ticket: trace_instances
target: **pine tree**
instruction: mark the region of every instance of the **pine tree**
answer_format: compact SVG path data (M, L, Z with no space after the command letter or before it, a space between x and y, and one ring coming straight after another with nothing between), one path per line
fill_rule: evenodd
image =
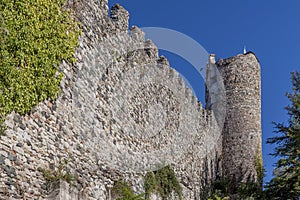
M276 144L275 152L272 155L280 157L280 158L276 164L276 171L272 180L267 184L266 191L269 197L273 199L294 200L300 199L300 72L294 72L291 77L292 85L292 92L286 94L291 103L290 105L285 108L287 110L289 118L287 124L281 123L275 123L275 132L277 136L268 139L266 143Z

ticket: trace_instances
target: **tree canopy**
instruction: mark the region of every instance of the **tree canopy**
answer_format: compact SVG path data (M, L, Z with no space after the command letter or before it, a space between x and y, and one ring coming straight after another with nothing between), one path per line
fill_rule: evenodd
M273 154L275 156L281 157L276 164L276 168L274 178L267 184L266 188L267 196L274 199L285 199L296 200L300 199L300 72L293 72L291 75L292 87L292 91L286 94L286 95L290 101L290 105L285 108L287 110L289 118L287 124L281 123L275 123L275 129L276 136L267 140L267 143L273 144L277 145Z

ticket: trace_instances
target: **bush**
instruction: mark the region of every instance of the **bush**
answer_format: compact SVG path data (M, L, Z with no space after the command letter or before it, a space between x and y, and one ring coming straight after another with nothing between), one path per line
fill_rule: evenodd
M113 187L111 191L112 191L112 196L118 200L145 200L142 197L145 195L143 194L135 195L133 190L130 185L126 182L122 180L117 180L119 181L115 182Z
M173 169L171 166L167 166L163 168L153 172L148 172L145 177L144 186L145 187L146 199L149 199L152 192L155 192L159 194L162 198L164 200L168 199L173 191L181 200L182 198L182 189L177 178Z
M59 167L58 165L57 170L47 169L41 169L42 174L46 181L47 188L49 188L52 183L59 181L65 181L73 186L76 179L75 175L73 175L68 171L66 165L67 167L68 161L66 160L60 160L59 163Z

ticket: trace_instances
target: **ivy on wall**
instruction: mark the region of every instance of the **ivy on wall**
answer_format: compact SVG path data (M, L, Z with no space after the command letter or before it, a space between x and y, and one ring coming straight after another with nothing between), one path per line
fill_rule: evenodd
M71 11L63 8L64 0L1 0L0 3L0 101L0 114L2 118L13 111L23 114L29 112L33 106L37 105L38 103L47 99L55 99L59 93L59 86L62 78L62 74L58 72L58 65L64 60L71 62L75 62L74 53L75 49L78 44L78 39L81 32L78 23L74 21Z

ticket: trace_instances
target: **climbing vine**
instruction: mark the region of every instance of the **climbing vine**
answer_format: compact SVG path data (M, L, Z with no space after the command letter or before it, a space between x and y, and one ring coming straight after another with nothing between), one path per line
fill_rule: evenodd
M78 44L78 40L80 33L79 24L74 21L71 11L63 8L64 0L1 0L0 3L0 101L0 114L1 118L13 111L23 114L29 112L33 106L37 105L38 103L47 99L55 99L59 93L59 87L63 74L58 72L58 65L64 60L75 63L74 54L75 49Z

